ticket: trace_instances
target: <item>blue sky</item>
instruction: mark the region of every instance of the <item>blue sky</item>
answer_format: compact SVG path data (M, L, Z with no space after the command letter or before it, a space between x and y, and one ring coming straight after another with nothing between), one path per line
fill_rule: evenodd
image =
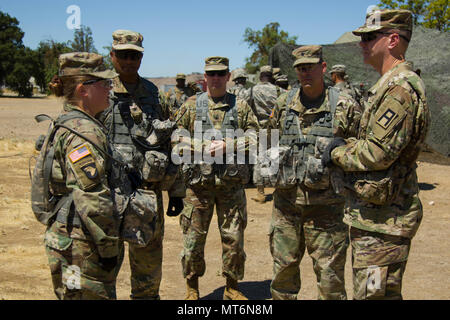
M95 46L100 53L106 53L103 47L112 44L111 32L118 29L125 29L137 31L143 34L145 51L140 73L144 77L172 76L179 72L187 73L203 71L204 58L213 55L227 56L230 60L230 69L244 66L246 56L250 56L252 51L242 40L245 29L249 27L258 31L271 22L279 22L282 30L298 37L298 44L325 44L332 43L344 33L350 31L363 24L366 10L369 6L378 4L379 0L318 0L314 1L254 0L205 1L201 0L162 0L158 1L150 0L107 1L101 0L37 0L1 0L0 10L17 18L20 22L19 26L25 33L23 41L26 46L35 49L40 41L50 39L61 42L73 39L73 30L67 29L66 22L71 14L65 12L70 5L77 5L81 11L81 24L89 26L93 33Z

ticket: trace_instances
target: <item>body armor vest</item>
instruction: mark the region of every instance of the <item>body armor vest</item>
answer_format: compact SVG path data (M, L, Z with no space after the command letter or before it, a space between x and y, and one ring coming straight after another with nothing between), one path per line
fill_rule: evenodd
M232 163L226 164L225 155L223 164L216 164L218 163L209 164L202 162L198 164L185 165L183 171L185 171L185 177L191 186L196 185L209 186L214 184L218 185L222 184L222 180L244 184L248 183L249 177L248 165L244 164L238 164L235 155ZM229 106L226 112L220 129L215 129L209 115L209 98L207 93L202 93L197 95L196 106L196 123L201 122L202 126L202 138L207 131L214 132L213 130L219 130L223 140L227 135L227 130L231 130L232 135L238 127L238 114L236 104L236 96L232 94L227 93L225 98L226 102Z
M277 182L277 187L282 188L288 188L302 184L311 189L329 189L329 176L328 169L323 167L321 163L321 156L326 147L334 137L333 132L333 126L334 116L339 95L339 91L334 88L328 88L328 102L330 107L330 111L325 111L317 114L307 134L303 136L300 125L298 112L290 108L291 103L298 92L299 88L293 88L289 94L286 103L286 112L283 130L280 140L280 149L285 151L283 157L280 161L280 165Z

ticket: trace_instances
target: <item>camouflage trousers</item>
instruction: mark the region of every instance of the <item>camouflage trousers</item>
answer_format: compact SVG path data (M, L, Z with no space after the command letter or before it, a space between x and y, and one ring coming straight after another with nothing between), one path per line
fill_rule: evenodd
M128 244L128 248L131 277L131 293L130 298L137 300L160 300L159 291L162 274L163 243L164 231L164 213L162 193L161 191L155 191L157 198L157 208L158 218L155 227L153 239L144 247L130 243ZM119 262L121 264L123 260ZM121 245L123 246L123 241Z
M350 232L352 251L353 285L354 289L353 298L358 300L369 299L384 299L395 300L402 299L401 291L403 274L405 270L411 243L411 239L402 237L366 231L359 229L351 228Z
M100 264L98 252L92 241L74 239L68 236L55 232L51 229L46 232L45 237L46 251L50 267L54 291L58 299L63 300L87 300L116 299L116 279L119 269L118 265L115 269L110 271L104 270ZM123 249L121 253L123 259Z
M244 233L247 223L247 216L245 191L240 184L231 187L192 188L188 189L184 203L185 206L180 216L180 224L183 231L183 250L181 255L182 271L185 278L190 279L196 276L202 276L206 269L204 254L204 250L209 227L215 206L216 208L218 223L222 244L222 275L237 280L243 279L244 273L244 267L246 256L244 250Z
M342 222L343 214L343 204L335 205L310 205L306 206L295 204L296 189L291 191L281 190L275 190L270 233L270 248L273 259L273 277L270 288L273 299L278 300L296 300L301 287L300 264L306 248L313 261L313 268L317 278L318 299L346 300L346 296L344 274L346 256L346 251L349 245L348 226Z

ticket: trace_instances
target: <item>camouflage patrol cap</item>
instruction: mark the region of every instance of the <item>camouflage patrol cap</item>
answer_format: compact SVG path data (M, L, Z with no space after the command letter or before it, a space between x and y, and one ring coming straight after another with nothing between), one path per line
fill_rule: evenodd
M240 68L233 70L232 75L232 81L233 81L239 78L248 78L248 76L244 69Z
M107 70L103 62L103 57L100 55L95 53L81 52L73 52L59 55L59 76L62 77L72 76L89 75L94 76L99 78L110 79L114 78L118 76L115 72L111 70Z
M288 78L287 75L280 74L280 76L279 74L276 78L275 76L275 82L278 83L283 83L288 82Z
M330 73L346 73L346 66L344 65L336 65L332 66L332 67L330 71Z
M217 71L228 70L229 66L229 59L225 57L215 56L211 57L209 57L205 59L205 71Z
M140 33L128 30L117 30L112 33L113 40L112 49L117 50L135 50L140 52L144 52L144 48L142 47L143 37Z
M269 73L273 73L273 70L271 66L269 65L264 65L266 66L262 66L260 69L261 74L262 73L265 72Z
M295 67L300 64L312 64L319 63L322 58L322 47L318 45L310 45L306 46L303 46L293 50L292 54L296 59L293 65L293 67Z
M186 79L186 75L181 73L180 73L176 75L176 80L180 79L184 79L185 80Z
M280 75L281 69L277 67L275 68L273 68L272 73L273 71L273 76L276 77L279 73Z
M395 29L408 31L412 32L412 12L408 10L394 10L390 9L380 10L376 7L366 15L366 21L364 25L351 32L358 36L364 33L368 33L385 29Z

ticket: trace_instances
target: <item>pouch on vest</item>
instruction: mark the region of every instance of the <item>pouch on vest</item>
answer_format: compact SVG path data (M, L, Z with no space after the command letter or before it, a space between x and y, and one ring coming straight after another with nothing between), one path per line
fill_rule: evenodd
M322 166L321 159L322 154L333 138L323 137L317 137L314 149L314 155L308 155L306 163L306 171L305 178L303 182L305 186L311 189L320 190L324 190L329 188L330 184L330 173L328 168Z
M142 171L142 176L145 182L158 182L162 181L164 177L169 164L169 158L166 152L162 152L154 150L145 152L145 159Z
M297 185L298 180L297 179L297 171L298 161L299 157L297 152L294 152L293 148L289 147L289 148L285 153L281 159L279 171L277 177L276 188L281 189L288 189L293 187ZM301 149L299 152L303 152Z
M130 196L128 206L124 214L121 232L121 237L123 240L136 245L144 247L154 239L159 218L157 210L157 197L154 191L150 190L138 189Z
M280 166L280 160L283 159L289 148L288 146L271 147L266 151L258 156L257 162L254 166L253 173L253 180L256 185L262 185L266 187L276 187L277 183Z

